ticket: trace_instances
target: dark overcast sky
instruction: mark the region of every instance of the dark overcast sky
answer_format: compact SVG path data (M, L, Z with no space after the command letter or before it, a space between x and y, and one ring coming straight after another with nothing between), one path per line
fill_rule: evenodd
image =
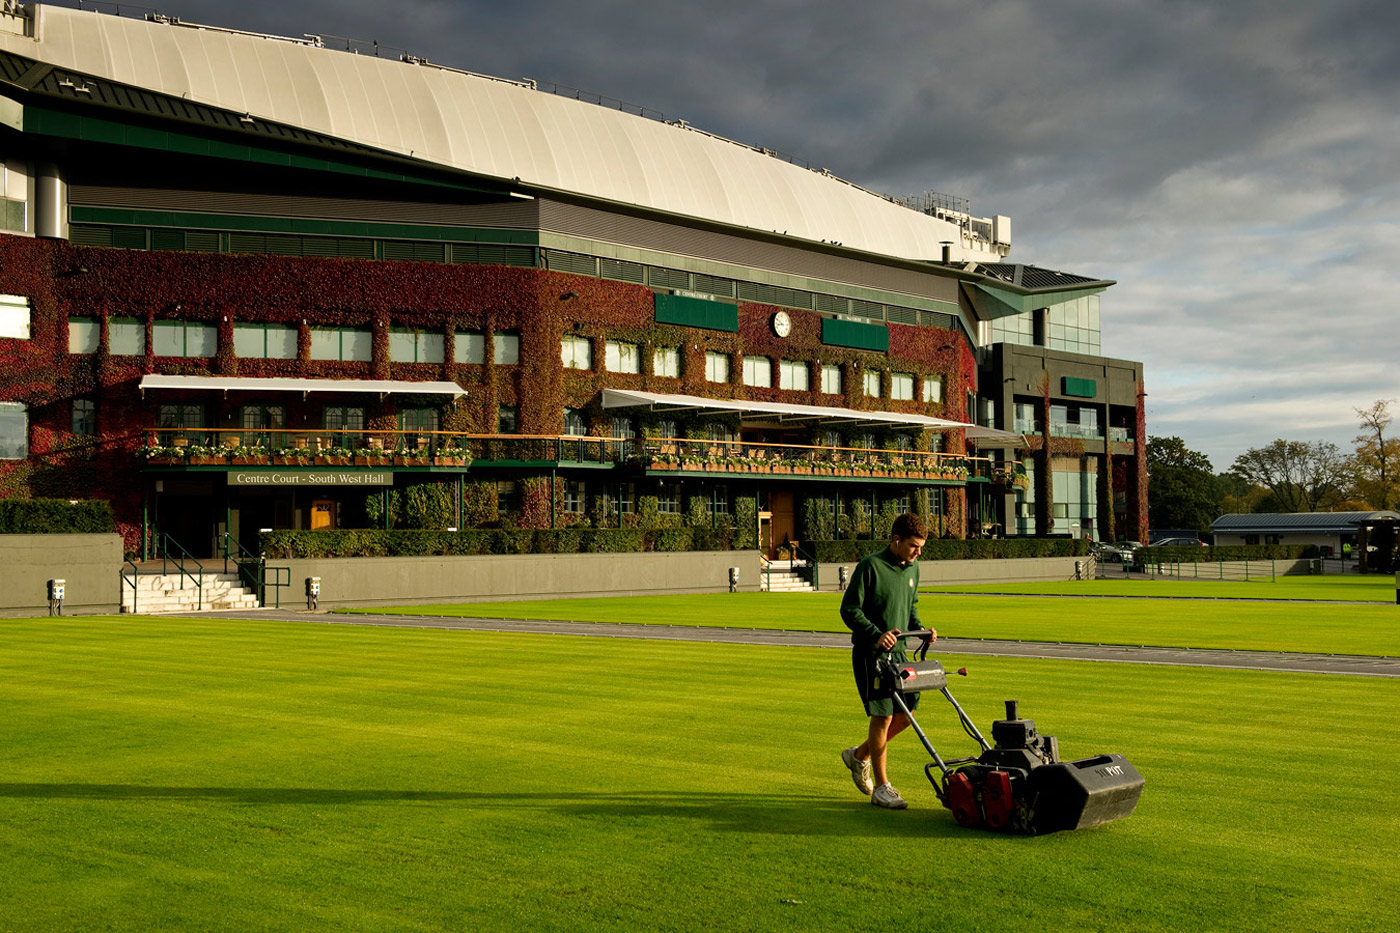
M781 150L875 190L901 195L930 189L971 199L974 213L1012 216L1012 260L1118 280L1102 299L1104 353L1146 363L1149 434L1178 434L1224 469L1243 450L1280 437L1351 444L1357 407L1400 395L1400 53L1400 4L1389 2L1050 0L811 2L780 0L668 3L609 0L482 2L471 0L164 0L158 11L190 21L293 36L311 33L375 40L442 64L504 77L557 82L647 106L721 135Z

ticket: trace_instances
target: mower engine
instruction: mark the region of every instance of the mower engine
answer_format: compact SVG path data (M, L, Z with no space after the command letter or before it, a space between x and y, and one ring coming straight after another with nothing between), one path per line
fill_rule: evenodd
M1039 734L1033 720L1019 718L1017 700L1006 701L1006 718L992 723L993 744L988 743L948 690L946 673L939 662L926 660L927 640L917 661L890 662L886 669L896 686L894 697L933 759L924 769L938 797L960 825L1027 834L1042 834L1061 830L1089 828L1129 816L1134 810L1146 781L1122 754L1105 754L1070 762L1060 761L1057 738ZM943 761L908 710L902 695L930 690L940 691L953 706L966 733L983 747L978 757Z

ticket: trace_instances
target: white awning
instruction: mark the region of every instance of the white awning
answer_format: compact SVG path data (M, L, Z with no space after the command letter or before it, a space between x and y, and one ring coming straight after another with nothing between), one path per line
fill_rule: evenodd
M1030 444L1024 434L1018 433L982 426L969 426L965 434L966 439L980 449L1009 448L1029 448Z
M945 430L976 427L965 423L915 414L880 411L863 411L846 408L744 400L707 398L687 395L654 393L628 390L602 389L602 407L606 409L643 406L655 411L736 411L750 414L770 416L783 423L796 423L817 421L830 424L895 424L934 430Z
M173 390L242 391L287 392L306 394L316 392L359 393L382 395L399 394L464 396L466 392L456 383L443 381L421 382L397 380L377 380L175 375L174 375L147 375L142 378L139 388L142 393L151 389Z

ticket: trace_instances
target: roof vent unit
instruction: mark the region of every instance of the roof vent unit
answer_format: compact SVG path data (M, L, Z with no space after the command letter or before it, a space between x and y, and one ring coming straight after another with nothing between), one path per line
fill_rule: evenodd
M1001 215L997 215L993 217L992 232L992 239L995 244L1007 246L1011 245L1011 219L1007 216Z

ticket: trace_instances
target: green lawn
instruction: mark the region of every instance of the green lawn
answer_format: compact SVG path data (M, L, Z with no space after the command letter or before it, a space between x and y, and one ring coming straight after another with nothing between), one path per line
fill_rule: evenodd
M924 593L919 602L921 617L946 636L1098 644L1118 644L1400 656L1400 607L1373 604L1087 599ZM510 618L826 631L846 631L839 617L839 594L727 593L715 594L564 599L343 610L349 612L466 617Z
M1107 579L1084 581L928 586L921 588L924 592L1023 595L1101 596L1163 598L1337 601L1395 603L1397 586L1395 577L1386 575L1350 576L1298 576L1280 577L1272 581L1267 576L1252 581L1234 580L1219 581L1190 579Z
M1097 830L1031 839L958 829L922 781L923 751L901 737L892 756L892 778L913 802L906 813L875 811L853 790L836 754L863 731L845 652L266 622L80 618L0 621L0 682L6 762L0 785L0 928L31 930L878 930L1390 930L1398 903L1389 879L1400 835L1389 785L1400 764L1400 745L1377 740L1400 701L1400 681L1108 664L947 657L973 669L957 695L984 728L1010 696L1073 756L1124 752L1149 780L1137 815ZM948 752L970 749L947 711L931 703L922 720Z

